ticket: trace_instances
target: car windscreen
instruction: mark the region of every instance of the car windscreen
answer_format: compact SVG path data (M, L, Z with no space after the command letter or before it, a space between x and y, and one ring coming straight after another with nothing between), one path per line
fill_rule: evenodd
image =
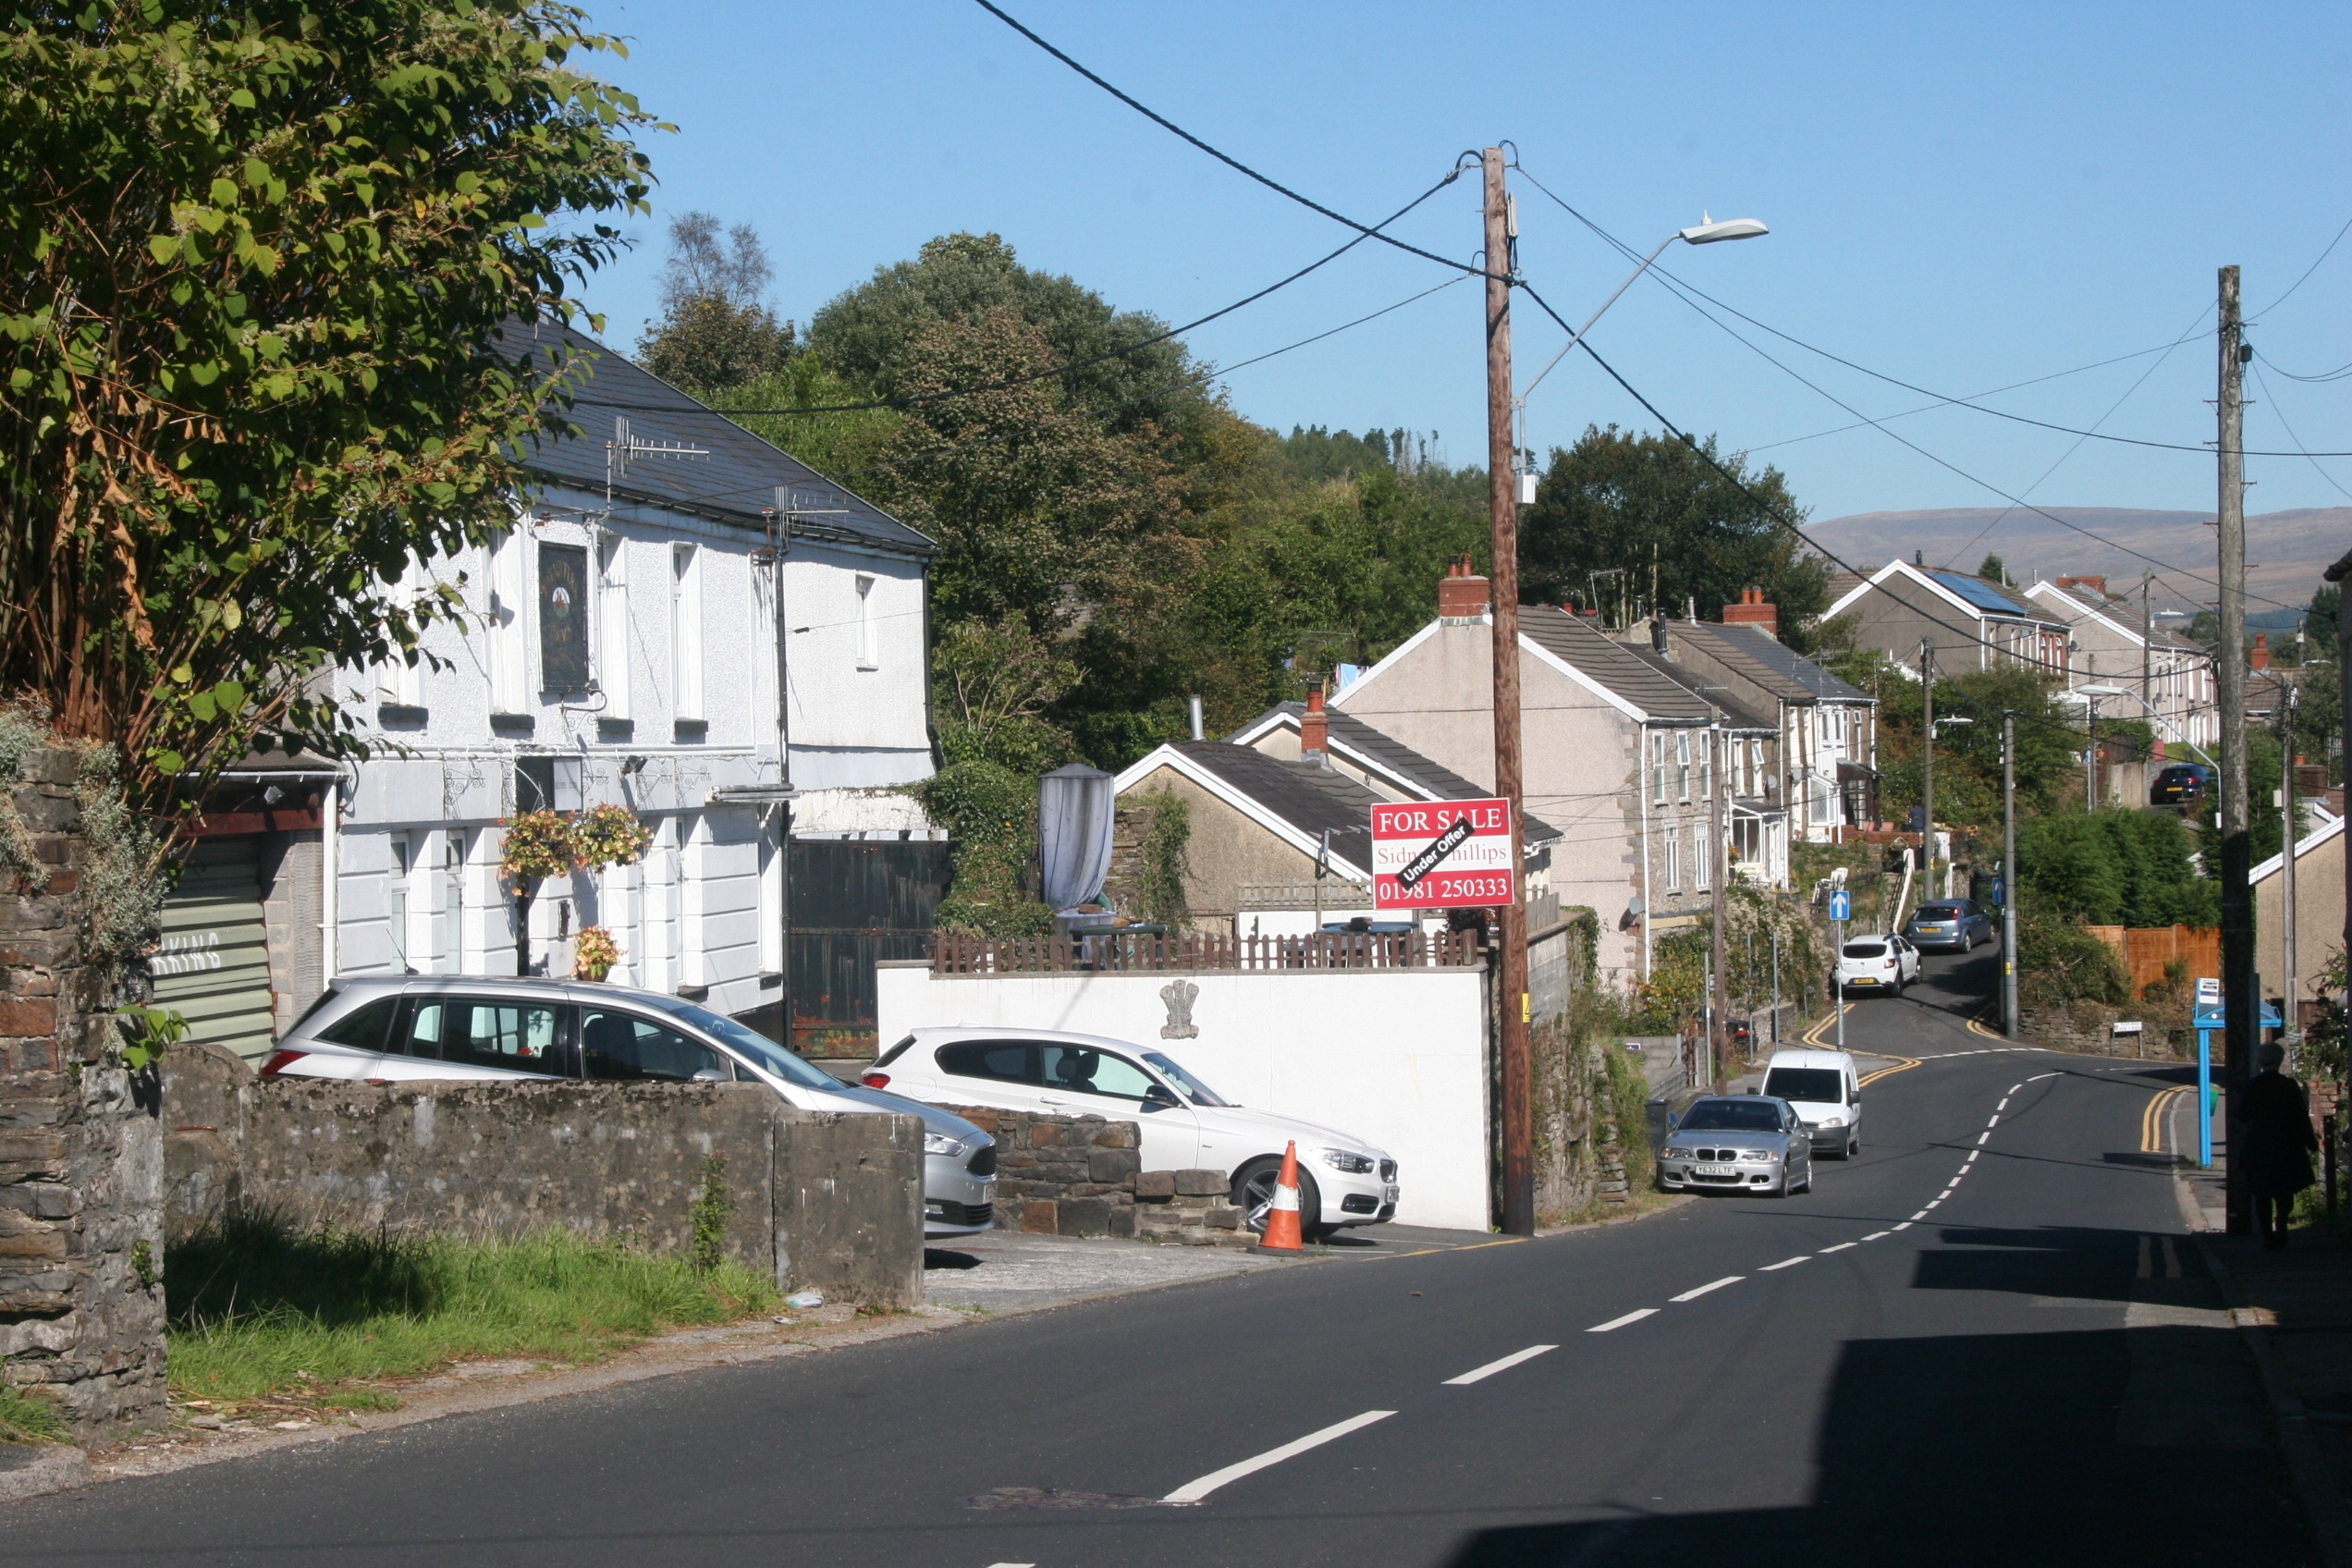
M1165 1054L1158 1052L1144 1052L1143 1060L1176 1084L1194 1105L1208 1108L1227 1108L1232 1105Z
M667 1012L736 1050L754 1065L785 1081L807 1088L839 1091L843 1087L840 1082L773 1041L733 1020L679 998L633 996L631 1000Z
M1765 1095L1794 1102L1843 1104L1843 1074L1835 1068L1776 1068L1768 1072L1763 1090Z
M1965 913L1965 906L1957 904L1927 904L1919 907L1914 915L1914 920L1940 921L1956 918Z
M1868 959L1883 957L1886 952L1885 943L1877 941L1858 941L1847 943L1841 950L1846 958Z
M1776 1132L1781 1130L1779 1107L1763 1100L1707 1099L1696 1103L1676 1130L1685 1132L1716 1131Z

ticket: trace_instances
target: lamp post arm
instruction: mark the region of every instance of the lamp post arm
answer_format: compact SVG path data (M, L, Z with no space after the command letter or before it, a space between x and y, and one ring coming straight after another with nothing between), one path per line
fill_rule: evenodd
M1635 281L1644 275L1663 252L1682 234L1678 231L1668 236L1602 304L1544 368L1518 395L1518 401L1523 407L1526 399L1550 372L1582 341L1583 337L1598 321Z

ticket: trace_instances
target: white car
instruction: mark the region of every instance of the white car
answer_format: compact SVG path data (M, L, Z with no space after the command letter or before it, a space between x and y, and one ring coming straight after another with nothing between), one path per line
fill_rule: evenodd
M855 1113L896 1112L919 1118L925 1131L925 1234L934 1238L974 1234L993 1228L998 1150L988 1133L937 1107L843 1084L747 1026L673 996L611 986L555 980L430 976L340 978L280 1041L260 1075L384 1083L433 1079L519 1082L553 1078L641 1082L755 1082L799 1109Z
M1835 984L1841 997L1856 991L1885 991L1899 998L1906 985L1918 977L1922 962L1917 949L1897 933L1853 937L1843 945L1835 970Z
M918 1028L884 1053L862 1077L865 1085L942 1106L970 1106L1135 1121L1140 1126L1142 1166L1146 1170L1208 1169L1231 1172L1232 1203L1245 1210L1250 1229L1262 1231L1286 1143L1296 1142L1301 1169L1302 1227L1311 1235L1390 1220L1399 1201L1396 1161L1365 1138L1291 1118L1232 1105L1163 1052L1100 1035L988 1026Z
M1834 1158L1851 1158L1859 1152L1861 1109L1858 1080L1853 1057L1848 1052L1819 1049L1785 1049L1773 1052L1768 1062L1760 1094L1788 1102L1805 1124L1816 1150Z

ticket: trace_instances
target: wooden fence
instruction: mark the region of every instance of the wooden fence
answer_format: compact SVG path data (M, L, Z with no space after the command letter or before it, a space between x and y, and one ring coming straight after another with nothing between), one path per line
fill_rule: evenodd
M1317 936L1245 937L1203 934L1158 935L1104 934L1072 937L998 938L947 933L937 935L930 958L935 974L983 974L1012 973L1203 971L1279 972L1483 966L1484 957L1476 932L1414 934L1327 933Z
M2187 962L2186 979L2221 975L2221 945L2219 929L2178 925L2152 928L2126 928L2120 925L2090 925L2084 928L2110 945L2129 971L2132 999L2138 1000L2147 986L2164 983L2167 966L2176 962Z

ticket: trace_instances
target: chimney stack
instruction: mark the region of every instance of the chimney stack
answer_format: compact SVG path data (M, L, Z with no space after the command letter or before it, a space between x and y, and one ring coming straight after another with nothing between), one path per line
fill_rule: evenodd
M1301 724L1301 741L1302 760L1319 766L1329 766L1328 720L1323 688L1319 682L1309 689L1306 698L1306 708Z
M1751 587L1743 590L1738 603L1724 605L1721 619L1724 625L1754 625L1761 627L1769 635L1777 638L1778 631L1777 606L1764 600L1760 588Z
M2256 670L2267 670L2270 667L2270 652L2268 648L2266 633L2257 632L2255 645L2250 654L2250 667Z
M2062 575L2056 579L2056 585L2061 591L2078 586L2087 587L2104 597L2107 594L2107 579L2102 575Z
M1488 614L1490 603L1489 582L1486 577L1474 573L1471 557L1465 554L1456 557L1439 584L1439 613L1441 621L1479 620Z

